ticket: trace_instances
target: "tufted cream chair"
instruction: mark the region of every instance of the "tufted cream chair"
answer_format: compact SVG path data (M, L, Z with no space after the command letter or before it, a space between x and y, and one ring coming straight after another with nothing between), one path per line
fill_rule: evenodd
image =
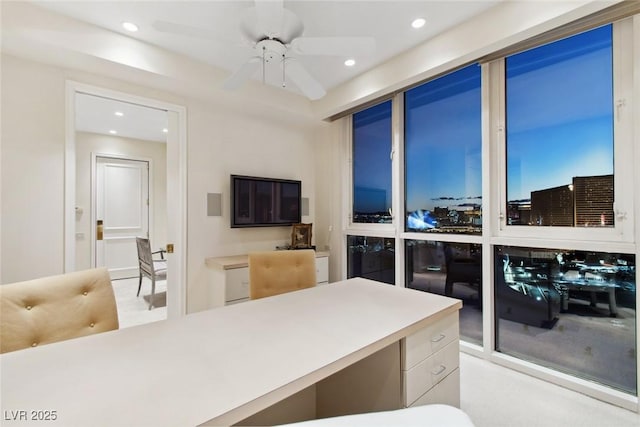
M279 251L255 252L249 254L249 273L250 299L256 299L311 287L316 286L316 281L315 250L281 250Z
M0 286L0 354L21 349L118 329L119 325L115 298L109 275L105 268L98 268L10 284Z

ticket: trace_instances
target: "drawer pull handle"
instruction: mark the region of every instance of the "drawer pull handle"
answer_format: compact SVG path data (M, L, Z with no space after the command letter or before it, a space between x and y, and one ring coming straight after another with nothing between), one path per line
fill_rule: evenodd
M430 340L434 343L436 343L441 341L447 336L443 334L439 334L439 336Z
M436 376L441 374L447 369L446 366L442 365L440 365L436 371L431 371L432 375L434 375Z

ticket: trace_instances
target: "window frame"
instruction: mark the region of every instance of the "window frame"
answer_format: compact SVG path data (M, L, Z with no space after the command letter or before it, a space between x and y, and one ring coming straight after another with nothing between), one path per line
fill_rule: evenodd
M396 123L397 117L397 109L395 97L388 97L380 100L350 114L345 121L345 130L348 143L346 148L347 152L347 168L346 172L348 187L347 203L345 205L345 211L343 215L345 219L345 234L358 234L376 237L395 237L396 210L395 206L395 202L397 198L396 185L396 162L395 147L397 147ZM391 165L391 222L378 224L376 223L361 223L353 221L354 193L354 150L355 146L354 135L353 116L358 113L386 102L391 102L391 145L389 154ZM379 235L375 233L384 233Z
M631 23L629 19L612 23L613 78L614 142L614 212L616 216L614 227L601 228L597 227L582 227L507 225L506 130L506 82L505 59L501 58L489 63L490 85L489 95L491 107L489 113L491 118L489 126L490 143L494 150L492 157L496 165L490 178L492 183L498 182L496 198L497 202L490 211L495 220L491 235L501 238L499 245L517 238L520 243L524 239L529 243L540 245L539 239L545 239L545 244L551 241L572 242L581 247L605 244L610 248L624 252L634 251L633 199L627 196L633 192L633 129L632 110L630 103L633 87L633 70L632 55L623 55L632 49L632 28Z
M506 209L506 151L504 129L505 98L499 95L504 92L504 59L496 56L481 62L482 120L482 184L483 206L482 235L435 234L404 231L404 219L393 215L392 224L352 224L349 220L353 207L352 154L352 121L349 115L342 116L340 126L340 143L342 172L341 211L341 248L336 249L341 259L341 278L346 278L346 251L347 235L366 235L374 237L396 237L396 286L405 287L405 239L415 240L472 243L482 244L483 288L483 342L481 346L461 340L460 346L462 351L485 359L497 365L504 366L620 406L637 411L639 397L619 392L611 388L497 352L495 346L494 249L496 245L545 248L553 247L590 251L632 253L640 258L640 251L636 242L640 241L640 202L640 184L640 170L634 171L633 164L640 164L640 148L634 149L634 137L640 136L640 108L633 108L633 99L640 101L640 65L640 48L640 13L617 20L607 19L606 24L613 24L613 46L614 100L625 99L625 105L615 112L614 131L614 165L616 209L627 214L625 219L609 229L588 228L511 226L506 230L499 214ZM404 212L404 160L403 91L378 102L392 99L392 146L394 154L392 161L392 206L394 212ZM636 316L636 334L640 329L640 316ZM636 307L640 307L640 294L636 294ZM636 356L635 360L640 373L640 357ZM564 38L571 28L561 31ZM357 111L376 104L369 103ZM544 42L552 41L547 37Z
M401 156L398 163L398 170L397 175L401 185L401 193L398 193L400 198L399 208L398 212L402 212L402 222L398 221L398 229L402 236L412 236L407 238L414 240L445 241L440 238L435 239L423 237L430 235L434 235L443 237L448 236L453 239L449 242L472 243L478 243L481 236L485 233L483 225L477 229L478 231L474 233L451 233L407 231L406 175L405 138L406 123L405 110L405 92L420 86L424 85L455 73L468 67L477 66L480 71L480 142L481 170L480 174L481 184L481 191L484 192L484 171L483 167L484 149L484 125L483 112L485 107L483 86L484 82L483 76L484 72L483 64L475 61L459 66L439 75L424 81L417 85L405 89L400 95L398 99L399 108L402 108L402 113L399 117L399 126L401 133L397 146L397 151L401 152ZM483 213L481 218L484 225L484 213L485 207L484 196L481 204ZM479 239L466 240L466 237L475 237ZM417 238L414 236L424 236Z

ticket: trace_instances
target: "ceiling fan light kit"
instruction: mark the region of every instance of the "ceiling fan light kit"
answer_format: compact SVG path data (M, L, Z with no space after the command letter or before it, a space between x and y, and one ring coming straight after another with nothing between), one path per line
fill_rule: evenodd
M266 69L269 64L280 64L282 75L281 87L286 87L286 78L290 79L305 96L312 100L321 99L326 93L325 89L303 66L293 55L305 55L351 57L357 55L372 53L375 49L375 40L371 37L303 37L304 27L298 16L284 7L282 0L255 0L255 7L248 8L245 12L241 24L242 35L253 45L253 55L223 82L223 88L229 90L237 89L254 76L258 69L262 66L262 81L266 84ZM153 27L158 30L195 37L206 34L205 30L185 26L181 24L159 23Z

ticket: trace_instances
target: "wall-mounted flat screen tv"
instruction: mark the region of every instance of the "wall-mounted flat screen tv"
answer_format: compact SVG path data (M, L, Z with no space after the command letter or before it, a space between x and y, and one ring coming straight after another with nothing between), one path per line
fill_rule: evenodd
M286 226L301 222L301 181L281 179L231 175L231 228L249 227Z

